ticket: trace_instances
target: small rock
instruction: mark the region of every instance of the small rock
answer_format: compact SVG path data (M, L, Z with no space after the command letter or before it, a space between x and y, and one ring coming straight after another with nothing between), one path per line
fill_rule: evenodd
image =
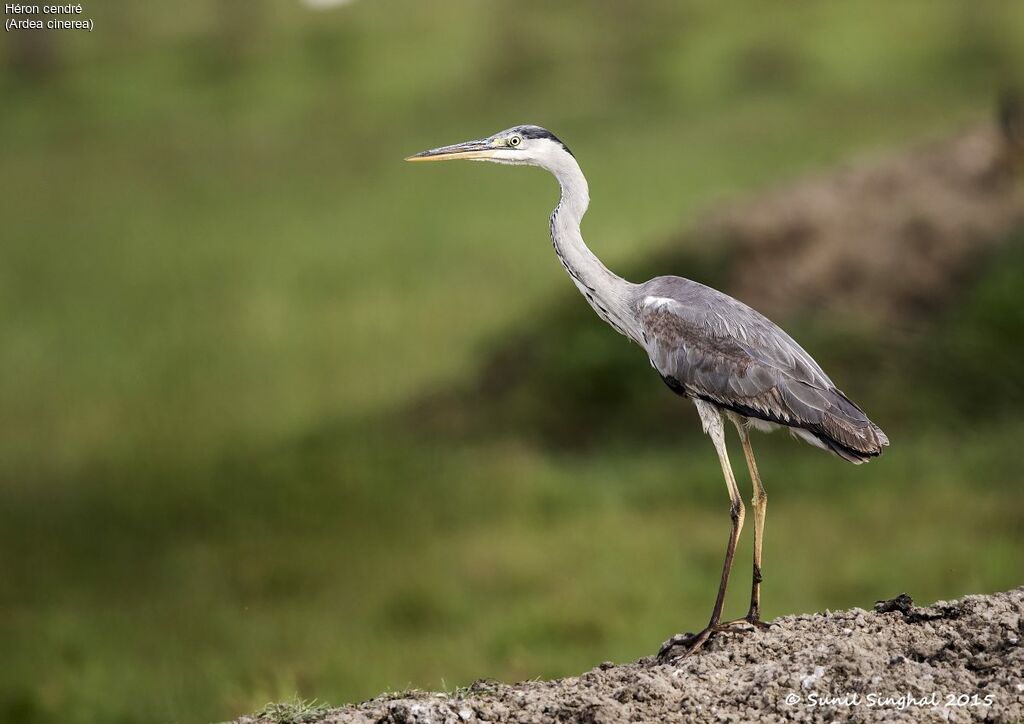
M817 666L812 673L801 678L800 684L802 689L807 690L815 686L822 677L825 671L824 667L821 666Z

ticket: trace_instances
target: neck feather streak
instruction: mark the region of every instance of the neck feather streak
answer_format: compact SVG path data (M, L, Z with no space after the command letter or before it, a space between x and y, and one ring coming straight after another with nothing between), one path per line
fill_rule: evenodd
M632 305L635 286L608 270L586 245L580 231L580 224L589 204L588 184L575 159L567 153L548 169L555 175L561 186L561 198L550 219L550 233L555 250L561 263L595 312L620 333L639 341L636 318Z

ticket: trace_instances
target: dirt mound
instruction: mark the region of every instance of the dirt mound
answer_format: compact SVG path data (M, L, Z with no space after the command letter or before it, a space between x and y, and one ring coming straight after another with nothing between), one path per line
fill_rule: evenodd
M382 696L361 704L309 715L277 709L273 717L242 717L237 724L302 721L354 724L453 724L495 722L551 723L560 722L820 721L829 720L908 722L933 721L1022 721L1024 715L1024 587L991 596L969 596L954 602L939 602L928 608L915 608L907 595L877 605L874 611L859 610L781 617L769 631L720 635L693 657L673 665L658 665L651 657L626 665L604 664L582 675L548 682L534 681L511 685L482 681L452 694L413 692Z

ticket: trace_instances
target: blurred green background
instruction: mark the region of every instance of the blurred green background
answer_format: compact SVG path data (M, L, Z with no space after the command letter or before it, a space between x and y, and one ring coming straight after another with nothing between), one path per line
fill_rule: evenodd
M989 119L997 90L1024 61L1024 5L1017 3L667 3L361 0L323 11L285 0L155 1L86 3L94 33L4 34L0 122L0 718L20 722L220 721L296 694L340 704L392 689L453 687L483 676L506 680L563 675L652 653L669 634L702 626L712 603L728 529L727 498L716 460L689 405L667 393L639 350L604 327L574 291L551 252L546 223L558 190L543 172L472 164L407 167L405 154L531 121L551 128L574 150L590 180L593 206L583 229L593 249L615 270L637 269L713 205ZM763 599L766 616L869 604L906 590L921 601L1019 586L1024 548L1020 463L1024 253L1019 237L997 247L944 304L906 324L871 329L807 312L781 320L894 441L884 458L857 468L781 435L754 439L769 494ZM501 379L482 385L496 353L516 355L516 340L547 340L548 354L521 356L526 383L505 406ZM746 532L726 614L746 611L750 549ZM688 249L695 267L657 269L715 283L716 249ZM468 426L437 425L422 409L448 404ZM645 435L646 420L668 417L668 434Z

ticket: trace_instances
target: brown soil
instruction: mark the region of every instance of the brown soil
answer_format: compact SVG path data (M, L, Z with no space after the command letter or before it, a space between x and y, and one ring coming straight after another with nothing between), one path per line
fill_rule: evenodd
M581 675L548 682L534 681L510 685L484 681L452 694L415 692L381 696L364 703L292 720L356 724L446 724L516 722L535 724L563 722L623 722L884 721L888 722L967 721L1019 722L1024 719L1024 587L991 596L972 596L917 609L906 595L876 605L874 612L861 609L778 618L770 630L718 635L702 651L676 664L658 664L650 657L626 665L603 664ZM250 724L289 721L279 718L242 717L236 724Z

